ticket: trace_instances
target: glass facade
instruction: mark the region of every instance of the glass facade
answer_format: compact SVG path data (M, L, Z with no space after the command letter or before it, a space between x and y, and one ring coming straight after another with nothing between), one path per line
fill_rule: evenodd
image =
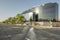
M31 9L30 9L26 12L25 10L24 14L26 15L23 16L29 16L24 18L29 19L30 19L31 16L34 20L42 19L46 19L50 20L54 19L58 19L58 4L56 3L46 3L48 4L41 5L37 7L35 7ZM28 13L27 14L27 12L28 12ZM37 15L39 16L36 16Z
M40 18L45 19L49 19L50 20L54 19L58 19L58 4L56 3L49 3L44 5L38 8L42 10L39 12L39 20Z

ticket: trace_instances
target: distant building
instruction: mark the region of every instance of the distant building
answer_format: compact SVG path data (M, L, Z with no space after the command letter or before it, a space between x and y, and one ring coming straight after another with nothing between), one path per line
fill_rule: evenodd
M58 17L58 4L56 3L46 3L46 4L38 6L39 7L35 7L25 11L22 13L25 18L25 19L29 21L31 17L33 20L45 19L52 20L52 19L56 19L57 21Z

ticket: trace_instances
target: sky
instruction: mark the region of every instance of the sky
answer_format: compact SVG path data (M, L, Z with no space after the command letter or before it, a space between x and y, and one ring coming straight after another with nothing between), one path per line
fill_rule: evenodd
M0 0L0 21L2 21L10 17L13 17L17 15L15 14L21 13L28 9L35 7L37 7L39 5L51 2L57 2L59 6L59 13L58 11L59 15L59 19L60 17L60 0Z

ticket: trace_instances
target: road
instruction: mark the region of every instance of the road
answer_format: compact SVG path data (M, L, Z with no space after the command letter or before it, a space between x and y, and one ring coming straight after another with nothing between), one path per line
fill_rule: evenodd
M60 28L54 28L46 29L36 28L32 28L31 26L23 27L25 28L20 27L16 27L9 25L11 26L7 25L9 26L5 25L0 25L0 40L60 40Z
M55 30L51 29L35 29L35 32L37 36L37 40L60 40L60 35L59 34L60 32L56 32L60 30L56 29L58 30L53 29ZM55 32L54 33L54 31L55 31Z

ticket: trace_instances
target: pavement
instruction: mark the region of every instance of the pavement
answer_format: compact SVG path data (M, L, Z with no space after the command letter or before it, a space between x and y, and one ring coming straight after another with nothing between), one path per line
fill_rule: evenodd
M34 28L30 26L27 26L23 28L24 27L17 27L9 25L8 26L6 25L0 25L0 40L60 40L60 28L44 28L46 29L42 28L44 29L38 27Z

